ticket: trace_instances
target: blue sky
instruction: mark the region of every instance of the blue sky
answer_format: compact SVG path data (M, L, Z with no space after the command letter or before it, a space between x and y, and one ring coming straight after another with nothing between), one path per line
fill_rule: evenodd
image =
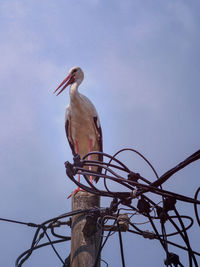
M45 220L71 210L71 202L65 198L75 187L65 176L64 161L73 159L66 139L64 129L64 118L65 108L69 101L68 91L56 98L53 92L72 66L78 65L84 70L85 79L79 90L91 99L97 108L102 124L105 152L111 154L124 147L136 148L152 162L160 175L200 148L199 104L200 94L199 86L200 82L200 60L199 56L200 38L199 30L200 26L199 11L200 5L198 1L170 0L166 1L154 0L101 1L97 0L39 1L1 0L0 7L1 33L0 38L0 74L1 86L0 97L1 129L0 133L1 147L0 155L1 167L0 209L2 217L39 223ZM17 256L29 247L33 233L31 229L25 227L1 223L1 238L0 243L1 251L0 266L13 266ZM125 234L126 266L132 266L162 266L165 256L159 244ZM196 162L179 173L166 183L165 189L172 190L192 197L199 183L200 165ZM59 267L60 263L51 250L45 249L33 255L25 265L30 267L39 266ZM120 257L113 257L113 250L119 256L118 244L114 235L104 251L103 258L112 266L119 266ZM134 156L127 153L122 158L131 168L152 179L152 174L144 164ZM191 234L192 246L197 249L199 241L197 233L199 230L196 224ZM179 207L183 213L194 215L192 207L179 203ZM186 260L185 253L178 252L181 257ZM65 250L62 244L60 248L64 256ZM102 205L106 205L106 200L102 200Z

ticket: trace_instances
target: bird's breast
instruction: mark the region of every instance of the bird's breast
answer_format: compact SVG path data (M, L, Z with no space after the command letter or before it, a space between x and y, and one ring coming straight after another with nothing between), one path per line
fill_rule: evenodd
M73 139L74 143L76 138L76 142L77 140L79 144L83 144L83 145L87 144L87 149L89 146L89 142L90 138L93 142L91 143L95 144L96 140L96 132L94 126L94 120L93 118L94 114L87 108L89 107L77 107L75 108L71 107L70 117L71 129L71 136L72 136L74 140Z

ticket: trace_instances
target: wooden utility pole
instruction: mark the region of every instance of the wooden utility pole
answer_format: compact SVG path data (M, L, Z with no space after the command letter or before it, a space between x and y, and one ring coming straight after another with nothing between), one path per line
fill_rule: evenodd
M88 224L88 217L86 221L87 214L79 214L72 217L72 221L71 244L71 252L70 267L91 267L94 265L95 261L98 251L100 243L101 235L101 231L93 231L95 227L96 223L95 218L90 218L90 222ZM89 193L84 191L80 191L75 194L72 194L72 211L91 208L100 207L100 197ZM100 267L100 260L96 266L96 267ZM85 224L87 220L87 225Z

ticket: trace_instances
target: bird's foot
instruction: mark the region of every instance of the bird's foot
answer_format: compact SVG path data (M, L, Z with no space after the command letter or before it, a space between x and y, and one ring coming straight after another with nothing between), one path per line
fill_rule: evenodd
M85 191L79 187L73 191L67 198L68 200L72 195L73 193L74 195L79 192L81 191Z

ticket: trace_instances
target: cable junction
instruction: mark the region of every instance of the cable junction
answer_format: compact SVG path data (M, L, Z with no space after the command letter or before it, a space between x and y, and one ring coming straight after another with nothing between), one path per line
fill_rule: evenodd
M200 203L198 199L200 188L199 186L194 194L194 198L163 189L165 182L173 176L177 172L200 158L200 150L194 153L183 161L159 177L155 169L149 161L139 152L130 148L119 150L114 156L101 152L92 152L87 154L81 159L79 155L75 155L73 163L65 162L66 172L68 178L82 189L90 193L105 197L110 198L110 205L105 208L96 208L72 211L50 219L40 224L36 224L31 222L25 222L2 218L0 220L9 223L15 223L28 226L36 229L29 249L23 252L16 260L15 267L21 267L30 257L34 251L47 246L51 246L62 267L70 267L70 255L65 259L62 258L55 245L64 242L70 242L71 237L58 234L55 230L63 226L71 228L71 217L77 214L82 214L86 215L86 230L91 217L95 217L96 226L95 230L101 229L102 236L96 259L93 267L97 266L102 251L110 236L117 233L120 247L121 259L121 266L124 267L126 262L123 243L123 232L141 236L145 239L158 241L165 252L166 257L163 261L164 266L184 266L179 256L171 250L175 247L186 252L188 256L188 266L193 266L198 267L197 257L200 257L200 252L192 249L189 239L188 230L193 227L195 218L200 227L200 221L198 212ZM120 161L117 156L126 151L130 151L135 153L145 161L151 169L156 177L155 181L151 182L148 178L130 169L124 162ZM194 205L194 218L185 215L179 214L177 207L178 201ZM103 162L88 160L89 156L94 154L103 156ZM96 184L92 184L88 178L89 176L98 177L101 183ZM181 244L171 241L170 238L178 235L182 240ZM77 182L76 175L78 174L82 176L81 182ZM160 201L155 203L154 196L160 197ZM103 259L100 259L107 267L108 263ZM93 170L102 169L101 174ZM120 188L120 191L113 191L113 188ZM142 221L137 222L138 216ZM47 239L45 243L44 238Z

